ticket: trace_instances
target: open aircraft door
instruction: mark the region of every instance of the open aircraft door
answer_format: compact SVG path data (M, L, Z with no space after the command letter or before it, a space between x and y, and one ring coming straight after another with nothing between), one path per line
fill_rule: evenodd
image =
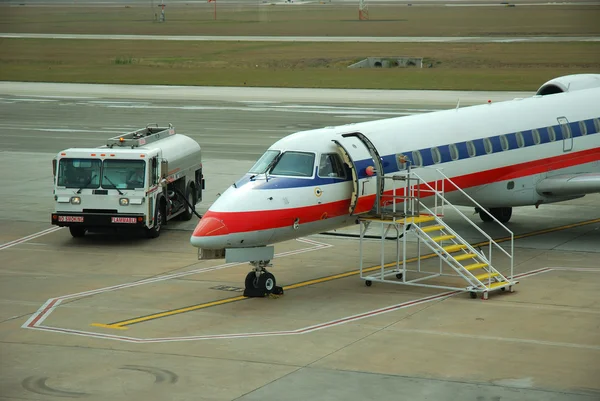
M354 133L344 134L339 139L333 140L338 146L344 155L345 163L350 167L354 184L349 213L352 215L362 214L370 212L379 213L380 199L383 189L383 180L380 175L383 170L380 156L376 149L368 138L359 132Z

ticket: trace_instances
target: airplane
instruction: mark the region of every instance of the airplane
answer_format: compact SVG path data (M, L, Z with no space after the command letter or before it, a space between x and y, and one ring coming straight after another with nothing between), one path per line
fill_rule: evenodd
M357 218L380 209L385 195L392 191L378 177L412 168L429 184L439 179L434 168L443 168L444 174L487 210L475 209L484 222L496 220L505 224L511 219L513 207L561 202L600 191L600 74L575 74L555 78L545 83L530 97L433 112L296 132L281 139L268 148L249 171L222 194L201 218L190 239L191 244L199 249L199 259L226 258L227 262L250 262L253 268L246 277L245 285L248 295L256 288L262 293L283 293L276 285L275 276L267 270L274 255L272 244L357 224ZM460 206L465 198L457 196L452 201Z

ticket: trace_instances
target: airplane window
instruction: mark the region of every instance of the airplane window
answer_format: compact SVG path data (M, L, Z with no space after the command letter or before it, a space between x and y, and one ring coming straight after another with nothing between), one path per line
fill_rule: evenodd
M579 124L580 131L582 136L585 136L587 133L587 128L584 121L580 121Z
M506 136L507 135L501 135L500 138L501 145L503 150L507 150L509 149L509 145L508 140Z
M450 149L450 153L452 160L457 160L459 156L459 153L456 144L450 144L449 147Z
M312 177L314 168L315 155L312 153L289 151L283 153L271 170L271 174L276 175L296 176L305 177Z
M487 154L488 154L492 153L493 149L491 141L489 138L484 138L484 147Z
M441 162L441 154L438 148L437 147L433 147L431 150L432 155L432 159L435 165Z
M280 152L276 150L267 150L248 172L254 174L261 174L265 173L271 164L279 154Z
M471 141L469 141L465 144L467 144L467 148L469 156L472 157L476 156L476 149L474 143Z
M532 130L532 134L533 138L535 144L538 145L541 143L541 139L539 131L537 129L533 129L535 130Z
M547 128L548 132L549 139L552 143L553 142L556 140L556 134L553 127L549 127Z
M345 178L345 170L342 161L340 157L337 153L333 153L329 154L321 154L318 172L319 177L326 177Z
M516 135L517 144L519 148L520 148L524 147L525 143L524 138L522 132L517 132Z
M414 166L418 167L423 165L422 157L420 151L413 151L412 153L414 164Z
M600 132L600 120L596 118L595 120L594 118L594 124L596 131L596 132Z
M408 158L403 154L397 154L396 159L399 171L407 168L406 162L404 161Z

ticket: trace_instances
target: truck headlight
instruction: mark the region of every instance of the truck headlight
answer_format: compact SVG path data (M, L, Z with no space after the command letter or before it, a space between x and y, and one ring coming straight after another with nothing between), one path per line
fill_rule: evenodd
M78 196L74 196L70 198L70 203L76 205L80 204L81 202L81 198Z
M120 198L119 200L119 204L122 206L128 206L129 204L129 199L127 198Z

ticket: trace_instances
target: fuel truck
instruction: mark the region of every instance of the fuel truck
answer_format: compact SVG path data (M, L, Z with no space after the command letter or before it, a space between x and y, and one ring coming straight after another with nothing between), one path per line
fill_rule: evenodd
M52 225L68 227L73 237L82 237L89 231L105 227L134 228L143 230L149 238L159 237L162 227L169 221L176 218L190 220L195 212L195 205L202 200L202 194L205 184L202 170L201 147L194 139L176 132L171 123L168 127L160 127L155 123L141 129L108 139L105 145L95 148L71 148L60 151L53 160L54 186L54 211L51 215Z

